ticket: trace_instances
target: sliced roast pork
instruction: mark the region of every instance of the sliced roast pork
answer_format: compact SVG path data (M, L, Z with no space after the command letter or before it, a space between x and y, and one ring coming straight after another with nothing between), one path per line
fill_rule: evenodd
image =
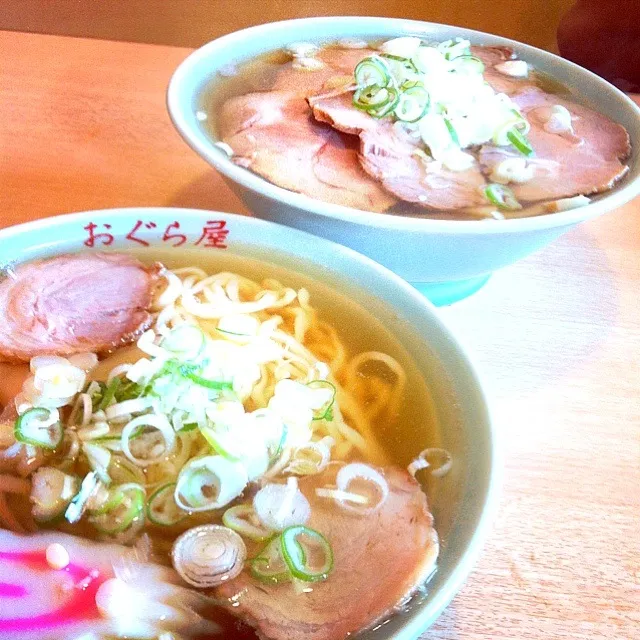
M604 191L611 188L629 169L623 162L630 155L630 145L628 133L622 126L613 122L605 116L590 109L534 87L529 87L511 97L532 126L527 138L534 150L534 155L528 162L533 168L533 177L524 183L510 185L518 199L523 202L562 198L580 194L587 195ZM515 152L488 145L482 148L480 155L481 161L489 172L495 164ZM562 119L555 120L554 109L557 105L567 109L571 115L570 130L562 129Z
M250 169L278 186L328 202L371 211L384 211L396 203L395 199L364 173L357 160L356 142L313 120L307 102L295 91L274 91L254 93L230 99L222 108L220 122L221 139L234 150L234 162Z
M68 355L84 351L101 352L129 343L150 324L151 317L148 311L156 278L155 270L147 268L137 260L127 255L102 253L88 253L62 256L28 263L9 270L0 284L0 361L10 362L29 361L32 357L42 354Z
M260 637L271 640L340 640L355 632L371 625L388 615L432 573L438 551L437 538L424 494L417 483L406 471L390 467L384 471L390 489L389 496L378 512L365 516L357 516L345 511L332 500L317 498L314 489L327 483L327 473L319 477L307 477L300 482L300 488L311 503L312 513L308 526L324 534L332 546L334 557L334 569L326 581L311 584L299 594L292 584L262 584L245 571L232 581L217 588L216 597L228 599L230 610L256 628Z
M527 64L522 61L518 61L513 50L507 47L493 46L471 46L471 54L480 59L484 64L484 80L498 93L503 93L510 95L525 88L531 84L531 79L527 76L521 77L515 76L510 74L509 66L517 61L517 65Z
M486 182L477 162L465 171L450 171L437 162L425 162L416 153L417 145L407 137L400 134L389 119L376 119L353 106L351 92L344 92L338 95L321 95L310 97L308 101L317 120L330 124L340 131L360 136L360 149L359 160L365 172L380 182L385 189L402 200L432 209L449 210L486 205L486 201L483 195L483 188Z

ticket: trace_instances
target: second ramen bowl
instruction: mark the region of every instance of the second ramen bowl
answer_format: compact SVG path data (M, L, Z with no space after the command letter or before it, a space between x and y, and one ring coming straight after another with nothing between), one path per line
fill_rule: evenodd
M260 217L316 234L358 250L394 271L427 295L435 304L445 304L464 297L479 288L495 270L515 262L548 244L577 224L618 208L640 193L640 110L629 98L607 82L590 72L553 54L502 37L452 26L399 19L359 17L296 19L256 26L221 37L196 50L175 71L168 88L168 109L175 126L189 145L219 171L251 211ZM205 87L211 101L215 104L215 82L218 72L230 66L299 41L334 41L345 37L368 40L387 39L403 35L415 35L426 39L442 41L461 36L475 44L511 47L525 60L571 89L579 99L623 125L630 134L633 151L627 176L612 190L596 198L587 206L569 211L536 217L494 221L458 221L423 219L387 214L376 214L323 202L278 187L248 170L238 166L222 151L197 116Z

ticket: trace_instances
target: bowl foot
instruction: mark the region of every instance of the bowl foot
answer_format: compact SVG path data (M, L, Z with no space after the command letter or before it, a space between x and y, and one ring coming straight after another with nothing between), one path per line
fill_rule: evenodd
M468 297L483 287L492 274L487 274L480 276L464 280L437 282L430 283L426 282L421 283L411 282L410 284L431 301L436 306L445 306L456 302Z

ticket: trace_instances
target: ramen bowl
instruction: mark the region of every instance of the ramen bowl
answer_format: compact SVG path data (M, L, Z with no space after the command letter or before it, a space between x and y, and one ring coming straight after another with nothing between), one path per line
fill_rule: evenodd
M400 19L356 17L302 19L261 25L226 35L207 44L190 55L175 71L168 88L168 110L176 128L191 147L222 174L230 186L257 216L319 235L357 250L386 266L421 290L436 304L443 304L464 297L481 286L493 271L515 262L548 244L577 224L620 207L640 192L640 110L628 97L596 75L551 53L501 37L457 27ZM427 219L390 214L372 213L320 201L276 186L247 169L238 166L218 147L209 127L202 124L202 94L207 90L208 104L216 105L216 79L219 72L267 52L282 49L293 42L330 42L345 38L369 40L387 39L409 34L438 42L461 36L474 44L510 47L523 59L569 88L580 100L624 126L630 134L633 152L626 177L612 190L594 198L588 206L559 213L517 219L472 221ZM205 116L216 121L215 108Z
M431 424L402 435L403 447L435 446L445 448L451 455L453 464L448 474L427 483L426 488L441 544L439 563L423 594L413 599L402 613L395 614L388 623L364 633L362 638L415 638L432 623L462 585L486 536L496 499L496 478L499 468L496 439L482 385L463 348L445 326L430 303L402 279L370 259L340 245L307 233L261 220L225 213L178 209L146 208L96 211L51 218L0 230L1 267L70 252L129 251L145 261L161 260L169 266L194 263L206 269L235 270L251 275L256 268L266 277L275 276L292 286L307 286L321 313L334 315L337 329L364 314L390 335L399 358L404 364L410 379L423 380L425 390L421 401L429 415L423 424Z

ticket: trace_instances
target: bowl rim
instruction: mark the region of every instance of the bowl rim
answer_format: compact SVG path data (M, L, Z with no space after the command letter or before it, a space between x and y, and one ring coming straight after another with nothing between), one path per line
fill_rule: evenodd
M503 448L501 437L486 389L473 358L463 343L448 326L432 303L399 276L368 257L342 245L300 230L257 218L230 213L206 210L170 207L123 207L57 215L27 222L0 229L0 246L21 236L34 236L34 241L28 244L46 252L52 247L60 243L66 229L84 227L84 223L108 216L128 224L144 213L174 221L176 214L203 222L214 216L222 216L241 226L245 225L278 234L279 239L286 233L292 241L285 244L279 240L281 252L287 255L296 255L301 263L301 273L305 274L305 264L314 264L318 267L326 267L327 254L338 255L348 263L337 270L343 284L360 282L354 275L364 271L372 277L366 284L385 283L391 288L390 292L374 293L390 308L401 309L414 334L426 343L433 343L432 335L437 332L444 340L446 349L450 351L449 365L444 358L442 366L463 371L467 386L475 393L487 438L486 474L482 474L486 489L478 507L478 517L464 549L445 580L431 599L416 607L416 611L393 637L412 640L434 622L464 584L491 530L498 506L501 491L503 468ZM36 243L36 237L50 231L44 242ZM427 317L429 323L416 322ZM236 255L244 249L238 248Z
M167 87L166 102L170 119L187 144L225 176L244 187L278 204L285 204L312 214L376 228L399 231L411 231L436 235L443 234L469 235L519 232L569 226L598 216L622 206L640 194L640 171L626 183L600 195L599 199L584 207L556 213L494 221L489 224L478 224L481 220L443 220L370 212L341 205L326 203L278 186L244 168L234 164L226 154L203 136L195 134L184 113L183 89L201 60L214 60L216 53L233 48L241 49L243 41L252 38L258 39L266 33L280 33L295 29L300 24L312 24L331 31L331 25L338 23L352 25L356 32L361 25L380 25L380 33L392 31L399 35L449 29L454 29L463 37L489 39L496 45L510 46L522 53L543 57L570 70L609 94L640 121L640 109L628 96L604 79L576 64L557 55L518 41L486 32L445 24L399 18L387 18L368 16L339 16L302 18L272 22L245 28L219 37L194 50L174 71ZM635 144L640 145L640 136Z

